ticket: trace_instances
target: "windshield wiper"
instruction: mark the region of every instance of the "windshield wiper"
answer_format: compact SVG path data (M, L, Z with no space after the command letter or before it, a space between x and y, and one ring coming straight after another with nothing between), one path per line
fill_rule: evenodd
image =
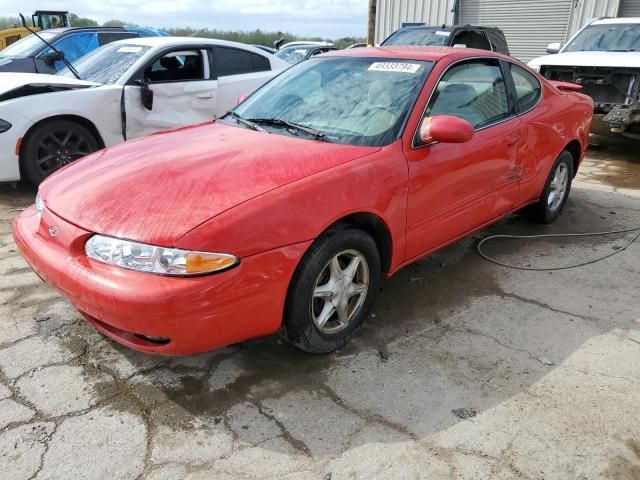
M58 50L50 43L41 36L34 30L28 27L24 16L22 13L19 13L22 25L26 29L48 46L53 51L57 53L61 60L70 71L78 80L82 80L80 76L77 71L69 61L65 59L64 53L63 53Z
M241 116L234 111L229 111L229 115L236 120L241 124L253 130L257 131L266 132L266 130L260 127L254 122L246 119Z
M323 132L314 128L280 119L274 118L258 118L249 120L255 124L263 124L278 127L278 126L287 128L303 132L313 136L317 140L329 141L326 134Z

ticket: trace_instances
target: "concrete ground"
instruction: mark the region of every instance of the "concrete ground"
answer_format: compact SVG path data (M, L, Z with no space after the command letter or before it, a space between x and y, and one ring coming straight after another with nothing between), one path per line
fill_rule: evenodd
M275 338L255 340L197 357L163 358L136 353L108 341L92 330L63 298L32 274L17 253L10 234L10 220L34 199L32 191L0 187L0 478L17 479L311 479L640 479L640 242L608 260L578 269L553 272L514 271L485 262L473 251L477 239L490 233L586 232L640 226L640 159L638 143L611 143L592 150L578 178L564 215L552 226L535 225L515 216L408 268L386 282L372 316L346 349L328 356L307 356ZM527 265L562 265L603 255L623 245L627 236L565 241L500 242L487 247L502 259Z

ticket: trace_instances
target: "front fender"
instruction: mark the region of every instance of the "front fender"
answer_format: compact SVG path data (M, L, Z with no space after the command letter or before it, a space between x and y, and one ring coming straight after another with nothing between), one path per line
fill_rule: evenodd
M334 223L351 214L364 212L376 215L384 222L390 232L393 247L391 263L391 270L404 261L408 172L407 164L399 141L370 155L305 178L262 195L228 210L188 233L176 242L175 246L180 248L231 253L242 258L289 245L313 240Z

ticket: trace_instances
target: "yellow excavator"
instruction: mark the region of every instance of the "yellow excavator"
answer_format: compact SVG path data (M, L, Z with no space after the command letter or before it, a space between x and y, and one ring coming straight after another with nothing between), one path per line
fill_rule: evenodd
M33 29L37 31L70 26L69 19L69 15L67 11L52 11L38 10L32 15ZM0 31L0 50L1 50L31 33L27 28L16 26Z

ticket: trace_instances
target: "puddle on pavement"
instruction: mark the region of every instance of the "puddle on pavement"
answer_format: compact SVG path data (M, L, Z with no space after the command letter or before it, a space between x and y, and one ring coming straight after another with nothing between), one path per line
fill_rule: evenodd
M602 184L615 188L632 189L640 189L640 142L628 139L623 139L603 137L594 137L591 142L595 142L591 147L579 171L578 179L584 182Z

